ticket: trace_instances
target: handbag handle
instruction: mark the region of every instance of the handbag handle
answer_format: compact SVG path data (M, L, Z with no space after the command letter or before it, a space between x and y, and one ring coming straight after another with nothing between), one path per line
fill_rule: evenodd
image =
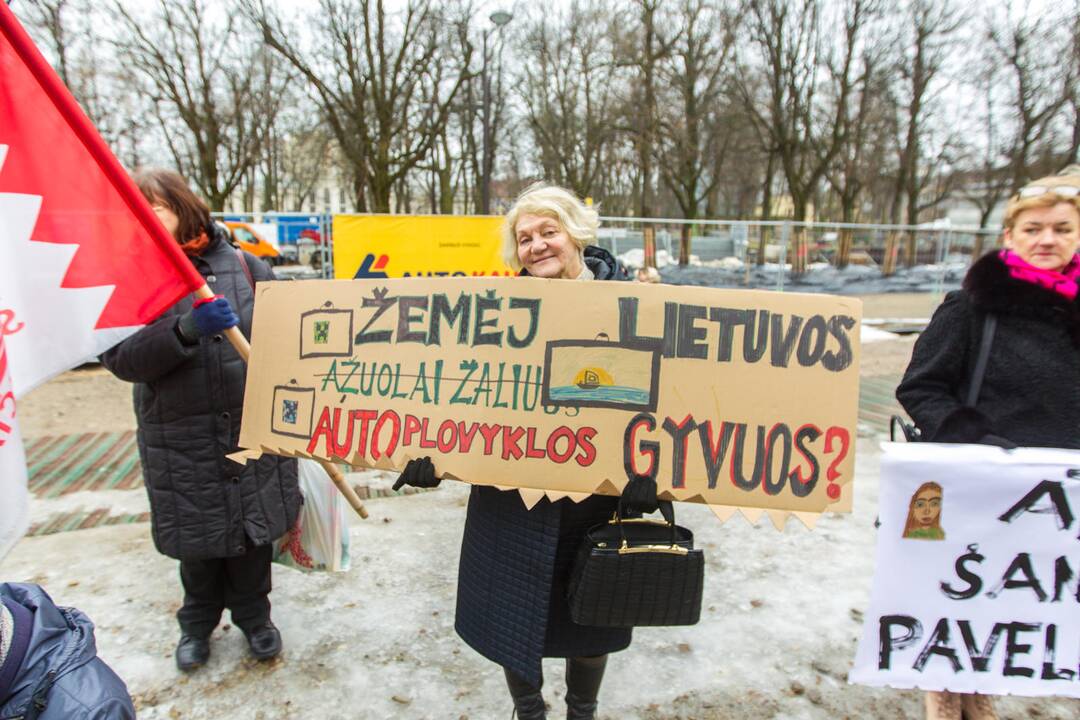
M660 551L678 554L686 554L688 550L677 545L677 529L674 518L673 502L665 500L658 501L658 508L666 523L671 529L671 538L670 545L655 545L641 546L634 548L629 547L627 541L623 524L622 500L620 496L614 522L618 525L620 538L619 554L624 554L638 552L647 552ZM656 521L644 521L654 523Z
M901 433L904 437L906 442L915 442L921 440L920 431L913 424L909 423L898 415L892 415L890 419L889 429L890 437L890 441L895 442L897 428Z

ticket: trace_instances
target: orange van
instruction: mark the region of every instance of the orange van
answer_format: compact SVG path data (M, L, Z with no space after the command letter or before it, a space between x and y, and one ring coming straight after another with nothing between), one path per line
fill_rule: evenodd
M233 240L240 248L258 257L263 258L272 264L277 264L282 261L280 251L249 224L244 222L226 221L224 224L228 229Z

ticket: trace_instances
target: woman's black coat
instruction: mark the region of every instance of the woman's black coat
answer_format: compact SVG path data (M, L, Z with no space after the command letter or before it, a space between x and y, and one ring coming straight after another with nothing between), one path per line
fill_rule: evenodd
M503 491L490 487L474 486L471 491L463 537L459 570L455 629L462 639L482 655L507 668L537 687L541 682L541 657L595 656L623 649L630 644L631 630L577 625L571 621L566 593L573 560L588 528L610 519L617 506L618 498L594 495L577 504L566 498L553 503L546 498L527 510L517 490ZM598 280L626 280L628 275L609 252L591 245L586 248L585 261Z
M993 443L1000 437L1020 446L1080 448L1080 304L1046 288L1011 277L996 251L981 258L968 272L961 290L948 294L915 345L912 360L895 395L927 439L940 442ZM963 406L980 343L985 313L997 315L997 325L980 394L974 410Z
M246 535L255 546L266 545L285 533L294 522L301 504L295 460L269 455L242 466L225 457L237 450L247 366L223 336L203 337L195 346L182 344L176 331L179 316L192 308L191 296L181 300L161 317L104 354L100 361L119 378L134 383L134 402L138 425L138 447L151 508L152 533L157 550L167 556L188 560L244 555ZM214 292L225 296L239 316L242 333L250 338L254 293L237 253L218 229L204 254L191 260ZM246 257L254 280L273 280L273 273L266 264L250 255Z

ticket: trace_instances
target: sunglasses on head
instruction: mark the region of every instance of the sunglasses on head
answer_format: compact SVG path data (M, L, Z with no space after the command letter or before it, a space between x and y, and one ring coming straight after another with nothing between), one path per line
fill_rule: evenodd
M1063 198L1074 198L1080 195L1080 186L1072 185L1042 186L1040 185L1033 185L1022 188L1017 194L1018 199L1028 199L1042 196L1048 194L1053 194Z

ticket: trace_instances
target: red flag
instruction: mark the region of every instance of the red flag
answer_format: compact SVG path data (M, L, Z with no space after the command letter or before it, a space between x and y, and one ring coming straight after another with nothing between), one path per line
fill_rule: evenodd
M56 373L94 357L148 323L182 297L205 283L154 214L152 209L5 4L0 1L0 358L7 359L0 375L0 421L5 429L0 437L0 466L5 469L0 510L0 556L24 519L7 518L13 479L7 471L22 450L13 420L15 399Z
M0 274L0 327L7 335L14 389L19 396L48 376L103 350L100 342L84 343L85 336L98 336L112 344L124 333L100 331L137 329L205 282L152 212L149 205L5 4L0 7L0 219Z

